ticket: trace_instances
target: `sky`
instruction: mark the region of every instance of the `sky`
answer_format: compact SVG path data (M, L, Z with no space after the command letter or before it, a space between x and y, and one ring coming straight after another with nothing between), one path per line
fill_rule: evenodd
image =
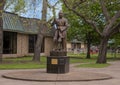
M25 8L26 12L22 13L20 13L20 16L31 18L34 18L41 19L42 13L42 0L36 0L36 3L35 0L25 0ZM47 13L48 11L47 15L47 19L50 19L53 15L51 9L48 9ZM57 4L56 7L56 16L58 13L62 8L61 9L61 4ZM48 0L50 5L54 5L58 0ZM11 12L14 10L10 9L8 9L6 11ZM14 6L12 5L11 5L11 8ZM34 11L34 9L35 9L35 10Z

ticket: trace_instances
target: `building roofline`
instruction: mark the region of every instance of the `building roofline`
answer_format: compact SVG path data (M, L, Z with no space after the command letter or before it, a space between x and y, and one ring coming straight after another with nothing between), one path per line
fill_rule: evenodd
M11 12L5 11L2 12L5 13L9 13L7 14L17 15L17 16L19 15Z
M32 18L20 16L18 15L20 18L29 19L30 19L41 20L37 18Z

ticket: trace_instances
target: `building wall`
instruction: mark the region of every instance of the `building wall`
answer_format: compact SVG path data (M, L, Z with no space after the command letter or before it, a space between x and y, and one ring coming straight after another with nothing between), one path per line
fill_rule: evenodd
M67 42L67 52L69 52L78 53L83 51L86 52L86 44L84 43L75 44L75 48L77 49L73 49L72 43L71 42Z
M17 33L17 54L3 54L3 57L21 57L27 55L28 55L28 35L26 34Z
M21 57L27 55L33 55L33 53L28 53L29 46L28 48L29 44L29 38L28 34L25 34L17 33L17 54L3 54L3 57ZM41 53L41 55L49 56L50 55L50 51L52 50L54 46L53 39L52 37L45 37L45 42L44 43L45 47L44 45L45 49L44 47L44 53ZM68 42L67 45L67 50L69 51L72 47L70 42ZM85 48L86 47L84 43L82 43L81 46L81 48Z
M86 44L85 43L81 43L81 48L85 48L86 50Z
M44 50L45 54L44 52L45 56L49 56L50 54L51 49L52 50L54 45L53 44L53 38L51 37L46 37L45 40L45 50L44 48L45 52Z
M4 59L6 57L21 57L26 55L30 55L33 56L34 54L35 53L30 53L28 52L29 48L29 38L28 34L25 34L17 33L17 53L15 54L3 54ZM51 37L47 37L45 38L45 42L44 46L45 44L44 53L41 53L42 57L44 54L45 56L49 56L49 53L53 46L53 42Z
M24 56L28 54L28 35L26 34L22 34L18 33L17 36L17 56Z
M71 43L72 42L67 42L67 51L70 51L71 47L72 49Z

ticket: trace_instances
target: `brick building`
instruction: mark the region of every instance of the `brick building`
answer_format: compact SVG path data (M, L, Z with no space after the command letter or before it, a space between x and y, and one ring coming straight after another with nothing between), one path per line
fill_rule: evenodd
M39 26L37 24L41 21L37 19L26 18L20 17L18 15L7 12L4 12L3 15L3 57L16 57L28 55L33 55L34 50L34 46L37 38L37 34ZM43 42L42 49L41 47L42 51L42 54L47 56L49 55L49 51L51 50L53 45L52 38L52 33L50 31L46 31ZM49 29L44 29L47 30Z

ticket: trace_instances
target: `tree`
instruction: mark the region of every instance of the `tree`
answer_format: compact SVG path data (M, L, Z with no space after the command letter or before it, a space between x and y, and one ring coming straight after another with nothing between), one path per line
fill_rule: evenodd
M100 35L101 39L99 50L99 54L98 56L97 63L104 63L108 62L106 60L107 46L109 38L113 35L119 32L120 22L120 10L118 9L120 6L119 2L120 2L119 0L90 0L92 1L86 0L63 0L63 1L65 5L69 10L73 12L78 16L83 19L84 22L88 24ZM79 12L78 10L79 8Z
M99 42L99 38L97 38L98 36L89 25L83 22L81 18L80 18L76 15L70 11L68 10L67 9L63 4L62 7L62 8L65 14L65 18L66 16L69 22L70 26L68 30L67 35L68 41L73 41L71 40L76 39L85 43L87 43L87 51L86 58L91 58L90 55L90 50L91 44L97 45L95 44Z
M38 32L37 39L36 43L35 48L33 59L33 61L41 62L40 61L40 57L41 47L43 40L44 34L43 36L44 30L46 27L46 23L47 9L47 0L43 0L42 14L42 18L39 26L39 31Z
M42 13L42 18L40 22L39 27L40 27L39 30L37 37L37 41L35 46L35 50L33 58L33 61L35 61L39 62L40 60L40 56L42 44L44 36L44 33L47 31L48 25L50 22L52 18L49 20L48 21L46 20L47 16L47 9L49 6L50 10L51 8L54 16L52 17L55 17L55 7L59 2L58 0L53 6L48 3L50 1L46 0L43 0L43 4ZM55 0L53 0L53 1L54 1Z
M0 0L0 64L2 62L2 58L3 48L3 24L2 15L5 2L5 0Z

